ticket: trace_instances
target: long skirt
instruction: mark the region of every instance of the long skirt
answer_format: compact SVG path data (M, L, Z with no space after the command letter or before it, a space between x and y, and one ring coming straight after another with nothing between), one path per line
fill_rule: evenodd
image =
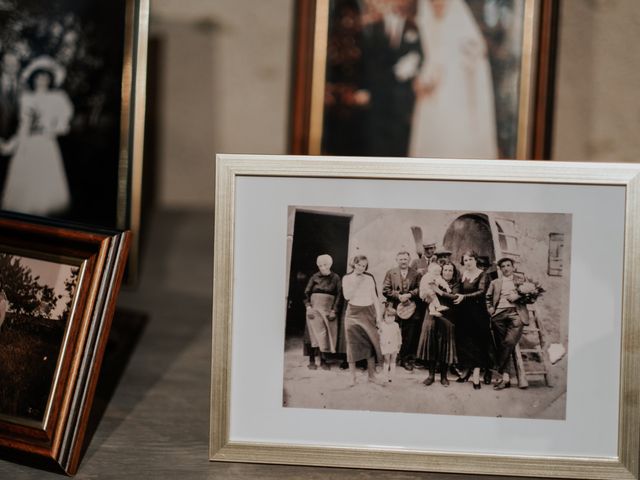
M306 320L307 324L307 330L311 347L315 347L319 348L320 352L327 353L336 353L337 333L337 319L329 320L327 317L335 300L335 296L329 294L319 293L313 293L310 298L313 318L307 316Z
M457 363L457 356L455 338L455 326L449 319L444 316L440 317L435 317L427 313L423 323L418 345L417 357L430 364L439 366L446 365L451 365Z
M380 349L379 335L376 326L376 313L374 305L364 306L356 306L349 304L347 310L345 317L346 345L348 363L355 362L361 360L370 358L375 356L379 363L382 359L382 355Z
M491 333L489 327L489 322L488 315L485 308L472 305L470 307L462 309L456 315L456 325L455 332L457 353L459 366L468 368L477 367L487 367L491 365L492 347Z

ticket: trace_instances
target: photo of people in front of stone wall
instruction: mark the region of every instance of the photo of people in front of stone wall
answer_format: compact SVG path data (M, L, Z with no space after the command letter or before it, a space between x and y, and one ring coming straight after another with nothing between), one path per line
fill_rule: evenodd
M288 213L288 238L292 239L290 252L284 362L283 403L285 407L422 413L544 419L565 419L571 251L571 214L543 213L316 207L290 206Z
M63 339L70 314L79 274L79 267L50 261L5 253L0 253L0 416L42 421L45 417Z

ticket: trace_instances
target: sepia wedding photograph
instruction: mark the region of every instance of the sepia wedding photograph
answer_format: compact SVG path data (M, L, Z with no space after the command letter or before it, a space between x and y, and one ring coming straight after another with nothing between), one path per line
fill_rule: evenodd
M293 153L405 157L466 158L538 158L545 155L545 130L552 122L546 113L548 106L538 100L537 88L552 89L551 59L544 47L552 36L554 19L550 4L521 0L316 0L313 12L300 8L298 31L301 41L311 30L315 33L310 50L314 57L313 67L307 64L304 56L299 59L297 105L308 105L308 109L294 110ZM537 117L546 118L547 126L533 125ZM311 111L309 119L303 113Z
M3 252L0 255L0 418L44 422L51 394L63 340L72 308L80 270L78 266Z
M290 247L284 359L283 406L297 408L376 411L562 420L566 417L572 214L550 213L290 206L288 210L288 238L292 238Z

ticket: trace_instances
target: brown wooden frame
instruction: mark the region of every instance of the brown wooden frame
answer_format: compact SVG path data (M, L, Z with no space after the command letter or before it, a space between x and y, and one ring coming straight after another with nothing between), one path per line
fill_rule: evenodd
M0 447L9 454L26 455L27 461L41 460L46 464L54 462L68 474L73 474L77 471L97 380L115 307L117 295L123 274L130 242L130 233L101 230L92 230L15 215L2 215L0 219L0 250L30 252L35 257L63 258L75 261L81 268L74 296L74 303L68 318L49 400L48 412L42 422L10 417L0 417Z
M322 127L322 111L321 107L325 74L327 27L329 11L328 0L297 0L295 16L293 85L291 102L289 150L291 154L321 155ZM534 8L537 25L529 25L536 39L531 46L524 45L524 50L529 52L532 59L529 79L520 79L521 94L519 103L518 138L516 149L516 159L550 159L551 153L557 35L559 16L559 0L524 0L529 8Z
M89 195L85 192L80 200L73 198L73 205L85 203L81 215L74 211L63 217L73 221L99 225L108 228L126 229L132 231L132 238L126 278L128 283L135 283L137 279L138 269L142 207L142 180L145 119L149 16L149 0L121 0L113 9L122 9L122 17L118 19L117 27L122 29L123 37L116 40L122 41L122 52L115 52L121 56L121 64L118 69L114 68L108 80L115 85L120 84L119 104L109 104L110 108L119 113L119 122L109 128L118 133L118 139L112 155L99 159L109 164L110 171L115 171L113 182L102 180L101 184L107 186L113 194L113 203L104 202L101 195ZM74 9L73 2L63 2L56 8L54 13L58 14L62 11L73 15L79 10L88 9L86 5ZM86 184L88 180L94 180L88 172L96 172L95 168L83 172L83 181L75 184ZM25 6L19 4L0 16L9 16L12 9L16 11L24 10ZM90 127L83 133L89 138L93 138L95 127ZM106 218L104 210L108 204L110 218ZM100 85L92 85L97 91L107 88ZM77 162L80 155L75 154L72 159ZM104 57L95 60L105 62ZM108 38L101 41L111 42Z

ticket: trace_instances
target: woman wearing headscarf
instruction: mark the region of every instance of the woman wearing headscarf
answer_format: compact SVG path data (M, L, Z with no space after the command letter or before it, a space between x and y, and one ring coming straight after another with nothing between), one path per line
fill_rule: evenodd
M329 366L326 360L326 353L336 353L337 338L338 334L337 315L342 295L340 276L330 270L334 260L327 253L317 257L318 271L310 278L305 291L306 324L303 342L305 355L309 356L308 368L314 370L318 368L315 362L316 355L320 357L320 365L322 369L329 370Z
M429 374L423 383L428 386L434 383L436 370L440 370L440 382L445 387L449 385L447 375L449 367L457 363L455 336L455 320L456 306L452 303L457 297L456 292L458 288L456 269L452 262L448 261L442 264L442 278L449 286L451 293L444 291L437 292L441 306L448 308L438 312L427 308L419 341L417 355L429 369ZM424 276L420 286L420 295L423 300L427 298L429 287L424 283L429 280Z

